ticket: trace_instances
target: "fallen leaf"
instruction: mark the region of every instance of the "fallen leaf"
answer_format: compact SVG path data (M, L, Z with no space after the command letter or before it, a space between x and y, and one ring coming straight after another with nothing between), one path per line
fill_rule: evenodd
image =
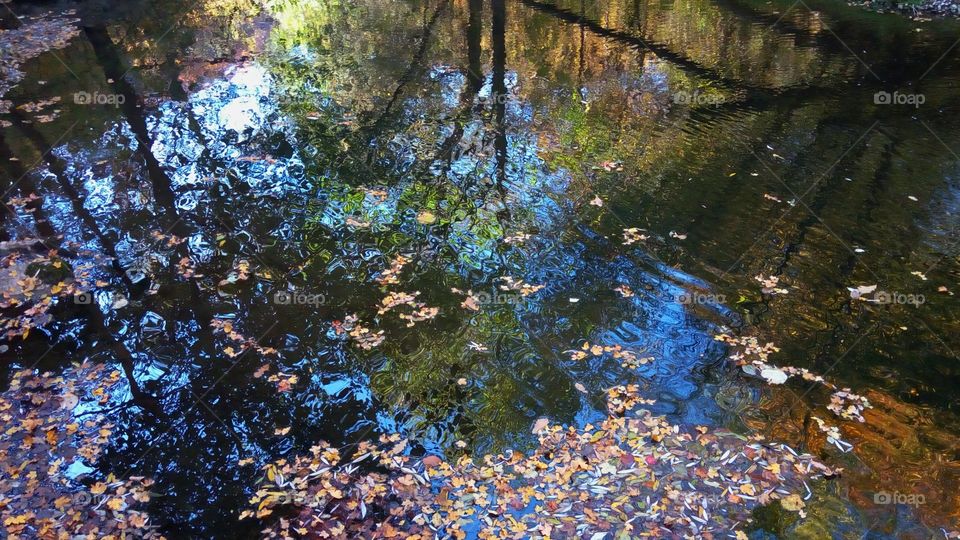
M531 430L533 434L537 434L545 429L549 426L549 418L541 417L535 421Z
M795 494L791 494L780 501L782 506L785 510L797 512L804 508L805 508L805 503L799 495Z
M121 294L117 293L114 297L114 300L111 307L113 310L117 310L127 306L129 302L127 298Z
M851 298L855 299L859 299L864 295L869 294L873 292L877 289L877 285L863 285L855 287L856 288L848 287Z
M428 455L421 460L425 467L429 468L438 466L442 463L442 459L438 456L434 455Z
M416 218L419 223L425 225L433 224L437 219L435 215L431 212L426 210L419 213Z
M62 398L61 404L61 408L71 410L79 404L79 399L76 395L71 393L66 393Z
M789 377L785 372L777 368L769 368L761 370L760 375L771 384L783 384Z

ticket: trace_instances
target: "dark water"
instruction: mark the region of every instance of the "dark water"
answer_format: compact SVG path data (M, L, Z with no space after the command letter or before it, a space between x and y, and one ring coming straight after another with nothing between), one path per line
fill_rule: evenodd
M265 8L240 0L10 5L20 16L75 7L82 31L67 47L23 64L24 79L4 97L14 103L0 136L5 197L41 194L40 212L4 214L5 241L46 235L72 250L79 267L85 250L116 257L115 264L92 261L99 317L77 305L58 305L52 323L4 352L4 366L54 369L85 358L118 364L128 377L128 392L110 413L119 435L97 473L151 475L159 484L151 512L172 538L253 536L258 524L236 521L258 479L254 467L235 466L245 456L261 463L304 451L321 438L339 445L398 431L416 440L412 452L451 455L525 447L532 422L541 416L578 426L604 416L604 388L633 381L674 421L767 433L848 468L842 480L817 487L811 517L797 524L764 523L780 537L929 538L960 516L960 357L960 279L960 127L958 23L873 14L833 2L722 0L641 1L437 0L278 1ZM833 419L856 449L847 455L816 442L809 416L828 417L829 392L797 383L774 388L740 374L712 335L726 329L779 344L773 363L805 367L868 397L874 405L864 424ZM401 253L411 260L390 290L419 291L419 301L441 309L437 318L408 327L392 313L376 314L385 290L375 279ZM585 340L630 348L656 360L635 371L612 361L571 361L565 352ZM232 342L209 327L212 318L231 319L237 331L280 354L225 354ZM364 352L334 327L352 313L386 337L380 346ZM852 300L846 287L873 284L897 298L923 298L923 302L882 305ZM872 495L880 490L925 496L921 508L877 506ZM545 287L527 298L497 289L503 275ZM299 379L288 393L255 373L262 364ZM467 311L453 288L487 293L480 311ZM785 294L762 295L756 275L778 275ZM15 107L56 96L63 100L38 114ZM111 97L119 105L75 103L76 92ZM621 231L635 226L651 238L624 246ZM185 279L176 268L185 256L203 277ZM154 231L187 239L176 246L153 237ZM220 284L245 263L250 277ZM877 91L898 100L924 103L877 103ZM622 283L636 294L625 299L613 289ZM532 235L523 243L503 242L519 232ZM50 123L34 116L60 109ZM111 308L118 293L130 304Z

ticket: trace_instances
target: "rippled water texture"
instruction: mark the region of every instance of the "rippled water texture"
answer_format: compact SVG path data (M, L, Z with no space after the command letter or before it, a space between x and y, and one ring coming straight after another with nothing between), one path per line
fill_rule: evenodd
M107 418L118 426L101 471L154 477L158 484L150 512L170 537L246 537L256 531L236 517L255 488L258 474L235 463L248 456L261 463L303 451L322 438L337 446L397 431L417 442L411 452L452 456L527 447L537 417L580 426L603 417L605 388L635 382L672 421L767 434L847 469L841 479L817 486L806 521L758 517L768 533L787 538L929 538L960 519L960 357L960 258L960 119L957 22L915 21L823 1L692 0L579 2L571 0L277 0L262 6L243 0L149 2L13 3L1 18L9 40L18 27L40 24L63 48L0 56L7 83L0 112L0 151L4 199L41 195L2 214L4 242L40 237L62 250L96 282L91 305L60 303L45 326L7 342L1 369L57 369L85 358L117 365L125 374L127 394L115 396ZM830 417L830 391L798 381L775 387L736 368L715 333L756 335L781 347L772 363L807 368L871 400L865 423ZM379 313L385 271L400 254L408 259L397 280L439 316L410 326L393 312ZM627 348L655 361L633 370L606 356L570 360L583 341ZM230 355L234 343L209 325L212 318L231 321L235 332L279 353ZM365 351L338 330L351 313L384 337L383 344ZM855 449L847 454L825 440L810 417L831 418ZM924 505L877 505L875 492L925 495ZM886 304L853 299L848 287L876 285L893 300ZM543 287L528 295L502 289L504 275ZM779 277L778 291L763 295L757 275ZM482 301L475 312L454 289L469 290ZM648 238L625 244L624 228Z

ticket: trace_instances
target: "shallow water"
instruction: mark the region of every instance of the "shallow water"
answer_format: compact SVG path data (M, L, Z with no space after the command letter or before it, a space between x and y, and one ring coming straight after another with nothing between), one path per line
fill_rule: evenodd
M718 0L580 2L527 0L276 2L264 9L244 1L10 4L20 17L75 7L81 31L66 47L23 63L24 78L3 97L13 103L0 132L5 199L37 193L43 203L4 215L4 241L41 236L93 265L99 319L81 305L58 305L49 325L9 344L3 366L55 369L84 358L118 364L128 377L129 394L109 413L119 432L101 471L151 476L158 483L151 513L172 538L253 536L257 525L236 520L258 480L253 468L235 466L244 456L263 462L304 451L321 438L339 445L398 431L418 442L411 451L448 456L524 447L536 417L580 426L604 416L604 388L633 381L674 421L765 433L848 468L843 478L817 487L808 520L761 519L768 533L781 537L928 538L960 518L958 279L960 275L960 211L957 22L917 22L828 2ZM810 416L828 417L829 393L798 382L774 388L739 371L712 335L727 330L778 344L774 364L804 367L871 399L865 424L832 418L856 449L845 454L823 441ZM376 313L385 290L375 281L400 253L409 258L398 285L440 313L410 327L392 313ZM572 361L566 352L584 341L622 346L656 359L637 370L610 360ZM229 356L230 341L208 326L211 318L231 319L237 331L280 354ZM379 347L364 352L336 329L352 313L387 337ZM875 284L896 301L889 305L852 300L847 288ZM919 507L875 505L878 491L924 495ZM287 393L255 372L264 364L298 380ZM498 288L504 275L545 287L527 297ZM784 293L762 295L756 275L779 276ZM475 313L451 287L483 294ZM651 238L624 246L622 231L635 226ZM35 113L16 107L57 96L62 100ZM185 280L177 264L185 256L203 277ZM878 104L877 92L890 92L890 99L924 103ZM622 283L636 294L625 299L613 289ZM116 257L115 263L94 260L86 251ZM519 232L532 235L524 242L503 242Z

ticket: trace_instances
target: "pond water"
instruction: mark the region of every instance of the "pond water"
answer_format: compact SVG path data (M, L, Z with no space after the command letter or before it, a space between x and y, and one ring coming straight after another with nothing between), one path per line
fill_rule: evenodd
M930 538L960 519L960 310L954 293L960 293L960 56L956 21L916 21L820 0L609 0L285 0L260 5L242 0L13 3L0 19L9 32L44 19L79 31L60 48L25 59L0 115L0 153L4 198L40 196L3 214L3 242L43 238L95 283L89 304L60 302L42 328L7 342L1 369L58 369L84 358L114 364L126 374L128 391L108 409L117 435L95 474L146 475L158 481L150 513L173 539L255 537L258 523L236 519L256 486L257 472L235 465L244 457L261 463L305 451L321 438L339 446L398 431L414 441L412 453L454 456L530 446L530 427L539 416L578 427L603 417L605 388L635 382L672 421L769 435L845 468L844 477L817 487L807 520L760 519L769 537ZM831 417L855 449L847 453L826 442L810 417L829 418L830 392L795 380L777 387L742 372L715 333L757 336L780 346L771 363L808 369L871 400L863 423ZM584 340L636 351L655 360L634 370L606 357L570 360ZM407 307L379 309L387 290L419 293L415 301L440 310L429 320L400 319ZM384 341L367 351L348 336L353 314ZM923 494L923 505L879 505L875 493ZM891 302L854 300L847 287L874 286ZM213 319L232 323L234 339L209 324ZM755 276L780 278L770 295ZM625 243L623 230L635 228L645 239ZM511 291L506 276L535 287ZM387 272L400 255L408 261L397 274ZM237 346L249 337L262 349Z

